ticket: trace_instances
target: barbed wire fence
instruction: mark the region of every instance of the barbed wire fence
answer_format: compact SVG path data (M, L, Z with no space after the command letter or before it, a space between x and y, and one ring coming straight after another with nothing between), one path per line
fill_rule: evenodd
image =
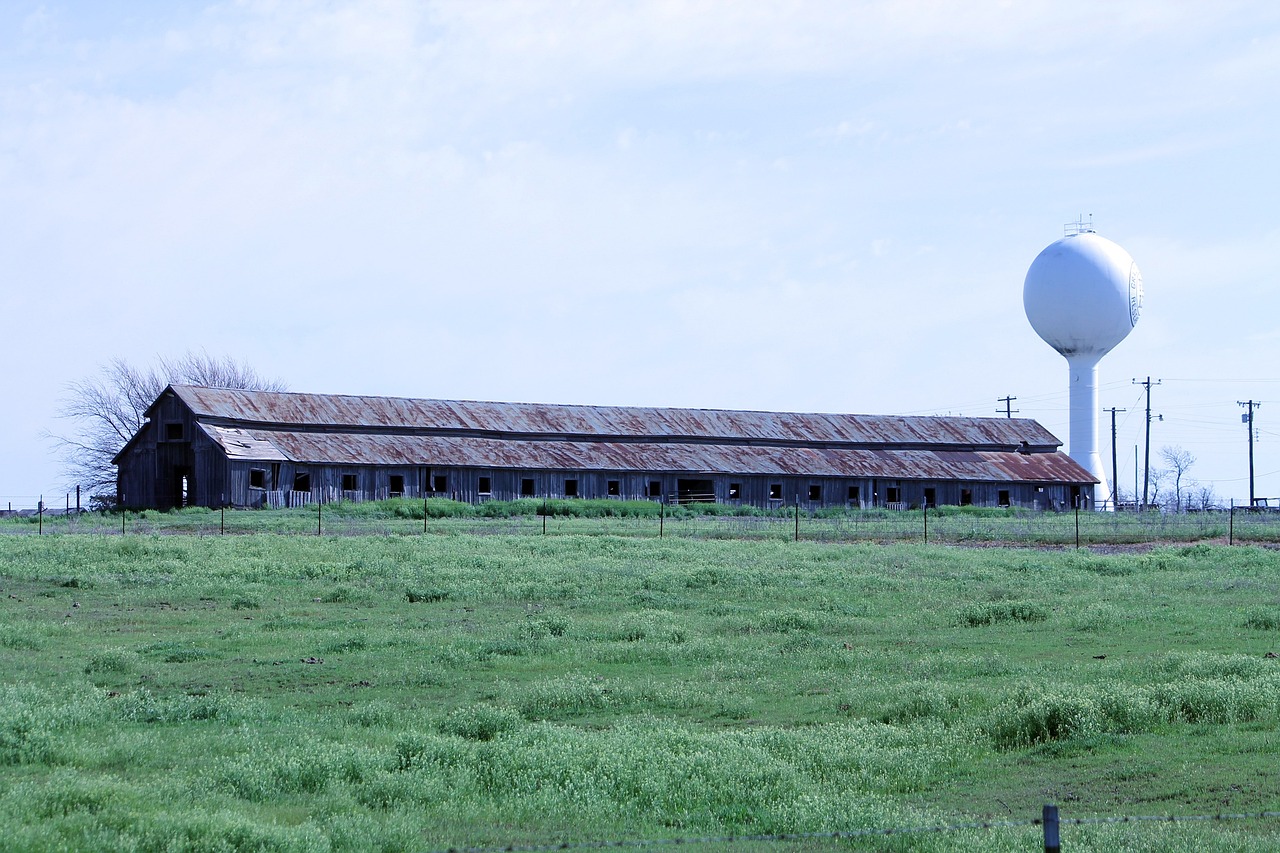
M264 533L343 536L352 535L468 534L473 535L606 535L645 538L784 540L842 543L867 542L912 542L961 545L1018 544L1067 547L1116 546L1207 541L1235 543L1280 543L1280 513L1239 508L1188 513L1063 512L1016 510L1000 515L967 512L953 508L914 510L867 509L833 512L795 507L766 514L701 514L695 509L680 507L645 516L560 514L539 509L536 514L485 516L481 504L474 515L434 515L427 503L404 502L400 513L371 515L360 504L322 503L282 510L189 508L172 512L146 511L77 512L66 498L57 504L10 512L0 507L0 533L137 534L199 535Z
M547 851L636 848L701 845L722 845L822 840L850 840L982 830L987 831L1003 829L1041 827L1045 853L1060 853L1064 849L1061 840L1061 827L1118 824L1201 822L1222 822L1246 820L1272 820L1280 818L1280 811L1186 815L1154 815L1079 817L1063 817L1055 804L1046 804L1040 817L1021 820L987 821L922 826L856 829L843 831L674 837L666 838L573 841L536 844L512 844L485 846L463 846L440 849L431 853L543 853Z

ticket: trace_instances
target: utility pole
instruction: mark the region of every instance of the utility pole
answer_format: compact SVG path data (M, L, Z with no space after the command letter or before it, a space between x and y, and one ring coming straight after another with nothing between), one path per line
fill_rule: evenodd
M1113 407L1102 411L1109 411L1111 415L1111 446L1112 452L1113 474L1111 483L1112 491L1112 507L1113 511L1118 511L1118 474L1117 451L1117 440L1116 417L1117 412L1124 412L1128 410Z
M1013 413L1019 413L1021 410L1011 410L1011 402L1019 398L1012 396L1007 396L1003 398L997 398L997 402L1003 402L1005 405L1004 411L1006 415L1006 418L1011 418ZM996 411L999 413L1000 409Z
M1239 405L1247 408L1247 413L1241 416L1242 422L1246 423L1248 428L1249 470L1249 486L1250 508L1254 506L1255 502L1254 453L1254 410L1262 404L1253 400L1243 401L1237 401Z
M1157 380L1153 383L1149 375L1145 381L1132 380L1133 384L1144 386L1146 397L1146 413L1145 418L1146 422L1145 435L1144 464L1144 475L1142 505L1143 510L1147 509L1150 482L1149 473L1150 451L1150 430L1152 417L1150 399L1151 388L1153 384L1159 385L1163 380Z

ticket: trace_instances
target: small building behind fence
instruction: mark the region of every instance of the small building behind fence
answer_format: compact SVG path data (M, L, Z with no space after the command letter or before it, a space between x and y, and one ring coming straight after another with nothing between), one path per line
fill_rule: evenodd
M580 498L731 503L768 507L796 504L811 509L835 506L908 508L939 505L1012 506L1046 509L1092 504L1095 478L1060 450L1061 442L1034 420L1009 418L916 417L454 401L241 390L173 384L147 410L147 421L112 461L118 466L117 498L122 507L167 509L184 506L287 507L319 502L441 497L470 502L527 498Z

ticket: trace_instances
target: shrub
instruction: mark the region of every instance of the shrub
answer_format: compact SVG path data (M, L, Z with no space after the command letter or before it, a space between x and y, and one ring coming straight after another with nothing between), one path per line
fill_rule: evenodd
M114 675L121 675L133 673L139 668L139 656L134 652L120 648L107 648L90 656L89 660L84 669L85 674Z
M455 708L439 725L441 733L455 735L469 740L488 741L503 733L518 728L524 722L520 712L512 708L482 704Z
M1009 621L1038 622L1046 620L1049 615L1044 608L1031 602L1019 601L1003 601L971 604L960 611L958 618L959 624L971 627L987 626Z
M1243 627L1256 630L1265 630L1269 631L1280 630L1280 611L1264 610L1254 610L1247 615L1243 623Z
M997 706L992 712L985 728L997 748L1018 748L1062 739L1100 733L1103 728L1103 714L1101 704L1096 696L1084 690L1054 690L1038 693L1025 689L1013 698Z
M449 598L449 591L433 587L432 588L412 589L406 590L406 598L409 603L433 603L443 601Z

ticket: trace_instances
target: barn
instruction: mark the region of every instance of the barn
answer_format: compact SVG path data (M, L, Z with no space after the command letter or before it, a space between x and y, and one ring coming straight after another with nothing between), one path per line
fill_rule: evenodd
M819 508L833 506L906 508L937 505L1016 506L1045 509L1092 503L1095 478L1060 450L1061 441L1030 419L886 416L458 401L239 390L173 384L148 409L146 422L113 460L118 469L117 498L122 506L138 508L287 506L342 500L446 497L469 502L531 498L637 499Z

